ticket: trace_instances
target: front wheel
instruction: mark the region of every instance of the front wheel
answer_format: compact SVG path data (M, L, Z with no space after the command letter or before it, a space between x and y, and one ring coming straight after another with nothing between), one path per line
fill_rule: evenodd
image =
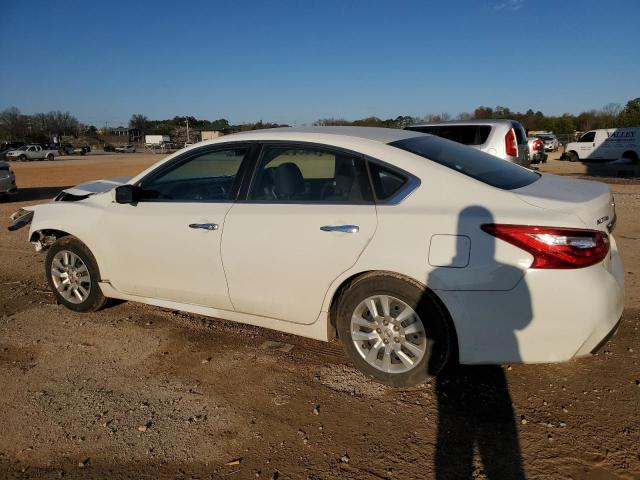
M24 162L24 161L28 160L27 159L26 155L23 154L19 156L19 160Z
M567 154L567 156L570 162L575 162L579 161L579 157L578 157L577 153L576 153L572 151Z
M446 315L430 292L417 284L394 275L382 273L363 277L357 280L342 294L337 307L337 331L346 353L357 367L366 374L380 382L397 387L406 387L423 383L437 375L444 367L451 356L453 341L453 332Z
M76 238L71 236L65 236L56 241L48 250L45 262L45 271L49 285L59 303L72 310L80 312L89 312L101 309L105 304L107 300L102 293L99 286L100 275L96 260L88 248Z

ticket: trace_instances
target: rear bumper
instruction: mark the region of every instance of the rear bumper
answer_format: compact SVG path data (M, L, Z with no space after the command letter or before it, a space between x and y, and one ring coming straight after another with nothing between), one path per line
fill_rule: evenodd
M458 337L460 362L470 364L559 362L587 355L598 348L617 326L624 307L624 273L614 238L611 237L611 255L601 263L587 268L571 270L529 270L516 287L508 291L468 291L464 292L442 291L437 292L451 313Z
M0 179L0 194L12 194L17 193L18 189L15 183L15 179L10 177Z

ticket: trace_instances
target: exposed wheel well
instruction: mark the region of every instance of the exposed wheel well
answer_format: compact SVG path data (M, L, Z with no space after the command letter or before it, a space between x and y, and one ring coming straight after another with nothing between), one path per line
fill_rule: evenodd
M390 271L384 271L374 270L355 274L343 281L334 293L329 308L329 338L337 338L337 331L336 327L337 315L337 306L343 293L355 282L367 277L379 276L383 275L395 277L406 281L425 291L430 298L434 301L445 314L447 321L453 332L452 346L454 350L451 357L458 360L458 339L455 325L447 308L437 294L423 284L410 277Z
M625 151L622 155L621 158L626 158L635 161L637 161L639 157L638 158L638 153L632 150L627 150L629 151Z
M43 249L45 249L52 245L57 240L60 238L71 235L70 233L59 230L53 229L41 229L33 232L30 238L30 243L40 242Z

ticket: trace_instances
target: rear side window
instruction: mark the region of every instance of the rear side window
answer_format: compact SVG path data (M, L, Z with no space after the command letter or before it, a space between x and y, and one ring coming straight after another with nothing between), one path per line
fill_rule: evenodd
M491 131L491 126L487 125L442 125L438 126L419 126L406 128L409 130L417 131L434 135L466 145L481 145L486 142Z
M254 201L305 203L310 202L355 203L372 202L372 195L364 160L349 154L315 147L286 147L275 146L265 148L261 157L248 198Z
M521 188L534 182L541 176L539 174L478 150L460 144L436 137L421 136L402 140L388 144L423 157L494 187L506 190Z
M406 177L395 171L374 163L369 163L370 171L375 193L378 200L385 200L389 198L399 191L408 181Z

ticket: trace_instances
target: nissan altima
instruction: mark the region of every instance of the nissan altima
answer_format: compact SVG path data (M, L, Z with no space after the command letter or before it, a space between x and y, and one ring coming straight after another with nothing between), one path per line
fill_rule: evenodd
M273 129L240 133L197 144L169 156L133 178L89 182L63 191L50 203L28 207L14 214L11 230L30 224L29 238L37 250L46 252L45 273L57 301L70 309L83 312L99 310L110 299L130 300L259 326L325 341L338 337L351 361L370 377L395 386L416 385L439 373L450 360L468 364L564 361L592 353L616 330L623 307L623 267L612 233L616 221L613 196L605 184L538 173L445 139L413 131L349 127Z

